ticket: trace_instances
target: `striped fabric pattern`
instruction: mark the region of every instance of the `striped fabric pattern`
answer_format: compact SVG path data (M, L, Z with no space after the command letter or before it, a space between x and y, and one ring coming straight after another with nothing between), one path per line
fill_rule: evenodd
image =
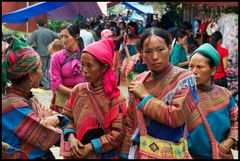
M200 103L199 104L200 108L204 111L205 115L208 115L208 113L216 111L226 107L229 104L230 100L231 93L227 90L223 88L219 88L219 86L214 86L214 88L212 92L211 92L209 96L206 95L206 92L200 92L202 91L198 90L198 95ZM200 125L202 122L201 116L197 110L195 110L192 114L188 121L188 128L189 132L190 132Z
M192 89L196 85L194 81L195 80L192 72L178 68L174 68L170 72L166 74L165 79L158 81L150 81L145 83L149 93L157 97L148 101L142 109L143 113L151 118L167 125L171 127L177 127L185 123L187 119L197 106L197 100L193 97L193 93ZM193 82L188 83L188 80L193 81ZM159 108L159 110L153 110Z
M95 94L96 101L101 108L104 116L104 120L103 121L105 128L109 133L102 136L98 139L101 144L100 154L97 154L94 152L87 157L90 158L95 158L93 159L101 158L103 153L110 152L108 151L115 150L120 151L122 143L125 133L124 125L124 121L126 114L126 102L124 97L120 95L119 97L112 99L107 98L103 92ZM67 103L67 108L63 109L62 113L67 115L71 122L64 130L64 132L68 130L74 129L76 131L76 135L77 139L81 140L84 136L88 130L97 129L99 126L98 120L91 106L91 103L88 94L85 92L89 92L86 88L87 83L82 83L76 86L75 86L73 90L69 100ZM63 145L62 142L60 148L62 152L60 155L64 155L68 153L66 150L64 153L64 148L65 150L70 149L62 146L70 146L65 142ZM116 155L112 156L116 158Z
M196 87L195 77L192 72L178 67L172 66L171 63L166 71L156 78L152 77L150 71L142 73L134 79L142 81L149 94L153 95L155 97L146 102L144 106L141 109L142 113L150 119L153 119L173 128L178 127L184 124L190 115L196 108L198 103L198 99L193 95L196 95L195 91ZM136 134L135 129L140 127L140 135L145 132L141 132L141 123L138 118L139 116L135 114L136 109L135 105L139 104L140 100L132 95L129 100L128 109L126 135L125 140L124 138L125 149L130 149L129 143L132 135ZM129 153L126 150L125 153Z
M3 83L5 87L7 79L9 80L19 78L25 75L31 71L35 70L41 65L41 61L40 56L34 51L35 50L20 40L19 39L15 39L13 42L12 47L5 51L4 59L2 61L2 67Z
M37 120L39 119L34 112L32 112L28 114L14 131L18 137L26 141L24 142L30 143L37 147L38 147L42 150L47 150L51 148L57 141L60 138L61 134L61 130L56 128L52 129L54 128L44 126L36 121Z
M14 94L8 94L10 95L6 95L2 97L2 113L6 113L9 112L15 108L28 106L28 104L25 99Z

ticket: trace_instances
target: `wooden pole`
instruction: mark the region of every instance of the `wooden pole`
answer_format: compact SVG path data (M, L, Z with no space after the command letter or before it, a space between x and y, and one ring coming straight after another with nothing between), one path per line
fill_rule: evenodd
M29 28L29 24L27 20L26 25L26 40L28 40L28 36ZM27 3L27 8L29 6L29 2L25 2Z

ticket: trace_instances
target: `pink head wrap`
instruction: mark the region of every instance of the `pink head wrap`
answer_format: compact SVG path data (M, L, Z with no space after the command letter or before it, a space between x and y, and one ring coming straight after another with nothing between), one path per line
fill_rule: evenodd
M118 97L120 93L120 91L117 84L117 77L115 73L112 69L114 52L114 43L113 39L104 39L106 40L102 40L92 43L86 47L84 48L83 52L87 52L94 56L95 57L101 62L108 65L109 66L103 76L103 82L105 94L110 99Z
M112 31L108 29L104 29L103 31L102 29L101 36L102 41L103 39L107 39L113 35L113 32Z

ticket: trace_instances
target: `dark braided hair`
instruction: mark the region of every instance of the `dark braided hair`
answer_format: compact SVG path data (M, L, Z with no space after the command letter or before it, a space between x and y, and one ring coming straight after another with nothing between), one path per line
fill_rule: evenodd
M216 49L217 44L219 40L222 40L222 35L220 31L217 31L212 34L210 44Z

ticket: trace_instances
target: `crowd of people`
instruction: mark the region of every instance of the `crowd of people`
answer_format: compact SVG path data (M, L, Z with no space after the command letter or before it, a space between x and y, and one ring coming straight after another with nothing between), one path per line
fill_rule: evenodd
M214 32L207 42L196 43L190 23L186 22L175 31L174 25L166 29L166 24L152 18L145 27L141 21L131 21L120 16L98 17L97 21L86 21L74 24L75 23L64 24L57 33L46 28L43 20L38 21L38 29L32 33L27 41L21 40L13 36L5 35L3 40L2 63L2 159L55 159L50 149L53 145L60 147L59 155L67 159L122 159L229 159L233 159L232 149L237 149L238 137L238 106L227 86L226 77L228 51L220 45L223 38L220 31ZM44 107L30 90L41 87L54 93L49 107ZM119 86L126 86L129 93L129 98L125 98Z

